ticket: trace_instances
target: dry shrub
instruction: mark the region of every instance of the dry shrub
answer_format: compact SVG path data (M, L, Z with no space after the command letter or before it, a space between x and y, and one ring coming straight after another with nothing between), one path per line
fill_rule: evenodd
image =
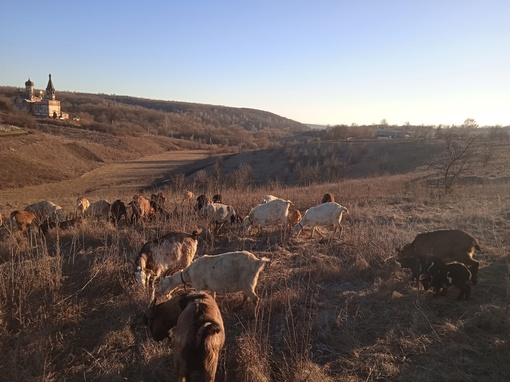
M235 369L233 372L233 376L234 380L239 381L266 382L271 381L270 373L269 358L270 355L265 352L262 345L258 338L257 338L250 333L245 333L236 338L234 346L239 350L235 352Z

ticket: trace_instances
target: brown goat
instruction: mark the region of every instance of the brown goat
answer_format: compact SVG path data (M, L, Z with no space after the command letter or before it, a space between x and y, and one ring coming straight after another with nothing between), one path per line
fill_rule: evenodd
M35 214L31 212L27 211L21 211L15 210L17 211L13 211L10 215L10 219L14 226L15 225L18 229L18 230L24 233L26 229L31 227L37 218Z
M154 301L144 318L144 322L148 325L154 339L160 341L170 336L170 330L175 326L173 343L174 361L176 372L178 376L178 381L190 381L193 374L199 381L214 381L220 353L225 341L225 332L221 313L214 299L207 293L193 292L178 296L158 305Z
M289 229L289 233L294 225L295 226L302 218L302 215L300 211L298 210L294 210L288 217Z
M86 210L90 207L90 203L88 199L84 197L78 197L76 201L76 216L84 217L84 214Z
M194 193L191 191L185 191L183 197L182 203L183 205L186 201L188 204L192 204L191 203L194 198Z
M321 200L321 203L334 202L335 200L333 194L329 193L325 193Z
M133 224L140 221L143 218L149 218L154 216L155 212L148 199L141 195L134 195L132 202L128 203L131 205L132 209L131 223Z
M477 250L481 250L475 238L463 231L459 230L439 230L418 234L412 242L406 245L401 249L397 249L397 260L410 257L429 256L434 256L446 262L453 261L458 261L467 265L470 269L472 276L472 283L476 286L479 262L473 259L473 253Z
M179 382L191 381L191 376L195 374L198 380L212 382L214 381L220 354L225 342L225 332L221 313L214 299L206 293L196 295L188 295L181 299L181 306L183 310L178 319L173 340L174 362Z
M110 209L110 215L112 220L115 225L119 224L121 219L124 218L126 225L128 224L127 209L126 205L122 200L118 199L111 204Z

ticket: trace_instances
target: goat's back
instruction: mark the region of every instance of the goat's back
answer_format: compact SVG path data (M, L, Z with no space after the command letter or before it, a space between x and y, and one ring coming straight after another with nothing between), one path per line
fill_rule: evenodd
M345 209L346 208L335 202L326 202L309 208L305 213L302 220L303 224L305 224L309 221L320 223L324 223L324 224L336 221L340 221L343 212L347 210Z
M406 246L402 251L401 257L410 256L435 256L445 261L452 261L456 260L462 262L471 260L475 249L480 249L475 238L461 230L437 230L418 234L412 243Z
M188 381L192 374L197 374L202 381L214 381L217 366L221 350L225 342L225 335L224 326L221 313L214 299L210 295L203 293L201 298L195 298L189 299L178 319L173 340L175 367L179 378L186 378ZM186 299L182 299L181 302L186 302Z
M270 221L283 220L287 219L291 202L280 199L276 199L270 201L266 203L260 204L256 206L251 210L249 214L249 218L254 221L259 221L262 223Z
M187 268L191 278L194 282L193 286L199 290L210 290L221 293L227 293L240 291L244 291L247 284L252 285L257 283L259 273L263 268L266 262L265 260L261 260L251 253L247 251L240 251L236 252L229 252L218 255L205 255L197 259Z
M164 270L175 268L185 268L190 264L197 251L198 241L196 236L184 232L176 231L167 234L160 238L144 244L138 254L137 259L144 255L148 260L147 268L152 269L160 267Z

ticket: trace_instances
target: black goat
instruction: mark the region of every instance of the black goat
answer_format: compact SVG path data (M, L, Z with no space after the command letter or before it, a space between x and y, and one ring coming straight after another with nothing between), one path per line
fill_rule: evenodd
M420 280L426 291L427 290L432 287L436 296L440 294L445 294L448 287L454 285L461 291L456 299L469 299L471 294L471 272L465 264L458 262L453 262L446 264L440 259L435 258L428 267L424 273L420 276Z

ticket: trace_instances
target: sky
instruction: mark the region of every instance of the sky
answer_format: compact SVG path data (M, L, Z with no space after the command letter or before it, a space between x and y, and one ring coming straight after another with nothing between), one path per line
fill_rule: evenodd
M384 120L391 125L401 125L408 122L414 125L461 125L469 117L481 126L510 125L510 1L504 0L333 0L329 1L275 0L154 0L140 1L94 0L82 1L28 0L22 1L0 0L0 86L23 87L29 77L38 89L45 89L50 73L58 96L59 91L113 94L155 99L261 109L303 123L329 125L378 124Z

